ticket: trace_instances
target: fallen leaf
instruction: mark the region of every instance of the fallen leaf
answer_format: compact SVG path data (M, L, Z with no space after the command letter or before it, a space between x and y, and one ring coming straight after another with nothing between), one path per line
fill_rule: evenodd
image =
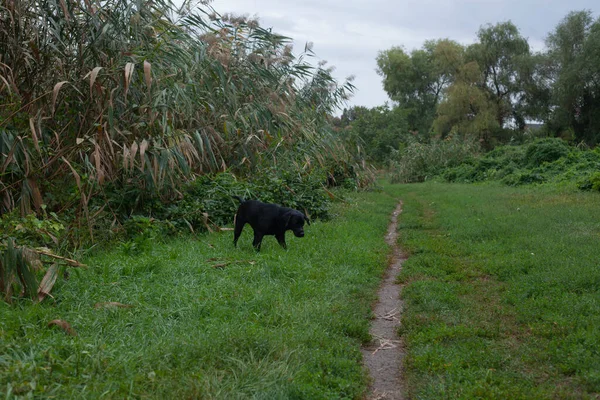
M58 273L58 264L54 264L49 267L40 284L38 290L38 301L42 301L45 297L49 295L57 279Z
M56 319L54 320L53 320L48 323L48 327L51 327L56 326L63 330L63 331L69 335L73 336L77 336L77 334L74 330L69 323L63 320Z

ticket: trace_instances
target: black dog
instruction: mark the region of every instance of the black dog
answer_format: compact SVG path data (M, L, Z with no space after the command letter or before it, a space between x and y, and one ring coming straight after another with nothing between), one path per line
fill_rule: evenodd
M280 206L276 204L266 203L254 200L245 200L237 196L232 196L240 201L240 205L237 212L235 220L234 239L234 246L236 246L245 224L249 223L254 231L253 247L259 252L264 235L274 235L281 246L286 250L285 233L288 230L292 230L295 236L300 238L304 236L304 231L303 227L305 222L310 225L309 219L302 212L289 208Z

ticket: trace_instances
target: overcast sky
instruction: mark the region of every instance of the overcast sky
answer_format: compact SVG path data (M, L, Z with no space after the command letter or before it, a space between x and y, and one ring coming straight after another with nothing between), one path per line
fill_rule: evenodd
M430 39L450 38L464 44L472 43L480 26L510 20L517 26L535 50L543 50L545 38L570 11L592 10L596 19L600 14L600 0L463 0L459 1L441 0L285 0L214 0L211 5L219 14L230 13L257 16L262 26L294 39L294 55L302 52L307 41L314 44L313 50L318 58L336 67L334 75L340 81L353 74L356 78L354 84L358 89L348 105L378 106L389 100L382 88L381 78L376 72L376 57L379 51L395 46L402 46L409 50L421 47L424 41Z

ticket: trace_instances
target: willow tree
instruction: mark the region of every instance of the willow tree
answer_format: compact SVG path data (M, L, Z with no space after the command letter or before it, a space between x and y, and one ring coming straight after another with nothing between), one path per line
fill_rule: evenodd
M461 67L456 76L455 82L447 88L444 101L440 103L437 112L437 117L433 125L433 131L443 137L450 135L464 135L478 138L487 143L500 126L497 119L498 112L497 103L491 99L490 94L482 85L482 72L477 62L469 62Z
M410 129L428 134L435 115L436 109L444 94L444 90L453 82L456 71L462 66L464 49L460 44L447 39L426 41L422 48L408 53L401 47L396 47L380 52L377 58L378 72L383 78L384 89L392 100L396 101L399 107L408 111L408 121Z
M564 18L546 40L548 51L547 55L550 66L550 72L548 78L552 85L552 94L549 106L550 110L549 124L551 129L558 134L564 135L568 131L567 135L580 141L585 141L591 145L600 143L600 18L594 21L590 11L571 12Z
M504 22L493 25L488 25L480 29L478 33L478 42L468 47L468 59L474 61L478 64L482 74L481 81L482 88L488 92L491 101L495 102L496 114L496 119L499 126L504 126L508 119L512 118L519 127L523 128L525 123L525 116L521 115L519 105L525 93L525 83L529 80L532 73L528 61L531 55L527 39L523 38L516 26L510 22Z
M463 65L458 69L454 81L444 92L444 98L438 108L434 128L435 132L444 136L452 132L477 136L487 144L511 123L523 129L532 107L528 106L531 82L533 81L535 63L532 57L527 40L521 36L516 26L509 22L482 27L478 33L478 41L466 49Z

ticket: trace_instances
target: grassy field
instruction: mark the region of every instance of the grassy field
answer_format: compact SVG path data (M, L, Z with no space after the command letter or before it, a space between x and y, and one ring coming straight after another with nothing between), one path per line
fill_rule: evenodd
M535 187L514 189L503 186L431 184L391 186L386 189L405 201L400 227L400 241L409 256L400 278L405 287L402 295L405 300L402 331L409 352L405 360L406 385L412 398L426 399L483 398L489 399L600 398L600 195L587 193L565 193L549 188Z
M265 237L261 254L256 254L251 246L252 230L247 226L235 250L232 244L232 232L172 240L164 244L150 242L126 243L85 260L91 266L86 270L71 270L70 280L60 284L53 293L54 298L34 306L25 300L13 307L0 301L0 397L71 398L218 398L311 399L358 398L366 391L367 381L361 363L360 343L368 339L370 307L389 253L383 239L396 200L381 193L365 193L338 204L334 221L325 223L316 221L306 229L306 237L298 240L288 233L288 251L281 249L273 237ZM73 337L46 325L56 318L71 324L78 336ZM94 307L103 302L119 302L132 308Z
M352 195L348 203L338 203L332 222L314 222L303 239L288 237L289 251L282 250L271 236L265 239L260 255L251 249L251 230L247 227L236 250L232 246L232 232L155 243L151 241L120 244L111 250L88 258L89 270L71 270L71 277L56 288L53 298L34 306L24 300L13 306L0 302L0 393L1 397L73 398L216 398L312 399L359 398L365 394L368 381L361 365L360 344L368 339L368 316L388 253L383 237L397 198L405 202L399 225L401 243L409 256L401 275L405 304L401 332L406 342L405 379L409 397L422 399L459 398L535 399L540 398L599 398L600 388L600 196L589 193L566 193L546 187L512 188L490 185L427 184L384 186L384 191ZM78 335L73 337L46 325L55 318L69 322ZM105 302L120 302L132 308L95 306Z

